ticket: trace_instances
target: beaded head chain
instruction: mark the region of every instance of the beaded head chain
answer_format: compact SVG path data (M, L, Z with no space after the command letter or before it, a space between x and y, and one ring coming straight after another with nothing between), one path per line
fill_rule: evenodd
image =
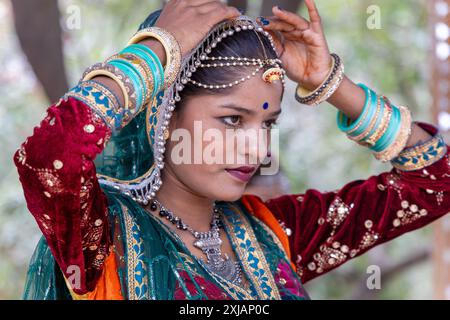
M216 85L210 85L202 83L189 79L188 81L200 87L211 89L223 89L235 86L245 81L258 74L258 72L266 66L270 66L262 75L263 82L272 83L280 79L285 86L285 72L281 67L282 63L280 59L269 59L259 33L264 32L262 28L258 26L255 32L263 50L265 59L245 57L236 57L232 56L228 57L214 56L210 57L206 55L199 57L203 61L199 66L200 68L225 67L244 66L242 67L257 66L251 74L226 84ZM231 22L237 33L243 30L255 30L255 26L242 24L241 20L235 20ZM232 36L235 32L231 31L224 33L211 43L211 47L215 48L222 39L228 36ZM272 39L270 37L271 44L276 52ZM270 35L266 32L266 36Z
M162 184L161 172L164 167L164 160L165 144L170 135L168 130L171 117L176 107L176 103L181 101L180 93L189 81L199 87L210 89L223 89L235 86L257 75L260 70L264 70L261 78L269 84L281 79L284 91L285 83L285 71L281 66L281 59L269 59L264 48L260 35L267 37L274 51L277 52L271 35L260 26L253 18L246 16L241 16L233 20L228 20L216 25L198 45L182 59L181 67L176 80L172 85L150 102L146 110L146 126L148 140L153 152L154 162L149 170L143 175L135 179L126 181L104 176L100 176L99 180L102 184L110 186L131 197L137 202L145 204L155 197ZM242 31L252 31L256 33L264 51L265 59L250 57L215 57L210 55L213 50L222 40ZM256 67L251 73L230 83L214 84L199 83L191 79L192 75L198 68L227 67L233 66ZM154 24L156 17L152 16L151 22L142 24L141 29L148 27Z

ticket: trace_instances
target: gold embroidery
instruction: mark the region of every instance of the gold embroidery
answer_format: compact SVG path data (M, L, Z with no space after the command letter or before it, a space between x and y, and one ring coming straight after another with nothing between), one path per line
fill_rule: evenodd
M50 172L37 172L37 176L42 185L51 193L60 193L64 190L63 187L62 183L57 175Z
M332 224L334 230L332 231L331 235L333 235L335 231L335 230L345 219L348 215L351 209L352 209L354 205L352 202L350 205L346 205L340 197L336 197L335 199L330 206L327 213L326 221L331 224Z
M296 266L297 272L296 270L297 275L301 278L302 277L304 272L303 269L303 265L302 267L301 263L303 259L302 256L298 254L296 260ZM279 272L278 269L277 272Z
M439 206L442 204L444 196L444 192L442 191L440 191L436 193L436 199Z
M22 145L18 151L18 159L19 163L22 163L20 164L25 165L26 161L26 152L23 146Z
M379 235L375 232L372 230L368 230L364 235L359 246L359 250L358 251L366 249L374 245L379 238Z
M87 124L89 125L85 125L83 129L86 133L90 133L89 134L94 132L95 130L95 126L91 124Z
M400 226L409 224L415 221L421 217L426 216L428 213L426 209L423 209L419 210L418 206L415 204L411 204L407 201L405 200L401 202L401 205L402 209L397 211L397 218L393 220L392 224L396 228Z
M46 214L41 215L43 216L38 216L36 217L38 225L42 226L45 235L48 236L53 236L54 234L54 232L53 223L51 222L51 218Z
M400 199L402 199L402 195L401 192L403 188L403 183L401 180L399 175L394 173L390 173L386 176L386 180L387 188L389 188L394 189L397 193Z
M261 247L248 220L237 206L231 203L230 206L235 216L229 215L230 214L224 216L224 226L228 229L228 233L232 242L235 246L237 254L247 274L254 285L260 299L272 299L279 300L281 299L279 291ZM239 244L252 245L252 254L257 262L256 268L249 263L248 258L249 253ZM271 289L269 293L261 288L260 283L260 279L261 271L264 271L265 282ZM236 232L236 228L240 227L241 232L245 234L245 239L238 239ZM254 274L251 270L254 269L259 269L259 274ZM240 226L235 225L235 222L240 222Z
M290 228L286 227L286 225L284 221L278 220L279 223L281 227L288 237L292 235L292 230ZM265 224L263 223L262 224L265 228Z
M312 258L316 261L309 264L308 267L311 270L316 270L317 273L321 273L336 266L341 264L346 261L347 255L340 249L341 247L339 242L333 243L333 248L323 245L320 248L320 253L316 253ZM348 247L346 246L344 252Z
M63 166L63 162L59 160L55 160L53 163L54 168L57 170L61 169Z
M93 260L92 264L91 264L94 269L100 270L104 264L104 262L108 254L108 250L106 246L105 245L101 245L99 248L94 260Z
M81 214L81 221L80 223L82 228L86 226L88 223L90 215L91 207L91 203L89 200L90 193L93 187L93 183L92 183L91 179L86 180L83 176L81 179L80 196L80 207L82 211Z

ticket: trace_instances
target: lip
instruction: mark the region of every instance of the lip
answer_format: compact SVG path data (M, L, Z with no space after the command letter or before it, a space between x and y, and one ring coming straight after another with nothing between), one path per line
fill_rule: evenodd
M244 182L248 182L250 180L254 173L256 169L255 167L245 166L236 168L229 169L225 169L230 175Z

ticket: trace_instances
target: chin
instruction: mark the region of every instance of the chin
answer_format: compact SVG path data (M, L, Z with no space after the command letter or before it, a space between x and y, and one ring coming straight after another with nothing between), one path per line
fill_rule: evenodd
M221 181L219 190L215 193L217 194L215 198L218 200L231 202L236 201L240 199L244 193L246 189L247 183L243 182L238 182L234 179L226 172L224 172L225 177L222 176L216 180Z
M238 194L234 194L220 195L221 196L217 197L217 200L229 202L233 202L238 200L242 197L243 193L243 192Z

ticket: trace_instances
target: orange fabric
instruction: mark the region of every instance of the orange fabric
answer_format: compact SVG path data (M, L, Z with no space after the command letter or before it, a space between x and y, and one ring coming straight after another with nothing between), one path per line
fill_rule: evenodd
M104 269L95 289L90 295L89 300L124 300L122 295L119 277L117 271L117 266L114 251L111 252L105 261Z
M296 265L292 262L288 236L286 234L280 224L272 213L262 201L259 197L254 195L247 194L242 197L243 203L250 213L263 222L272 230L279 239L286 252L292 267L296 272Z
M117 271L117 266L114 251L112 251L107 258L106 258L102 273L100 277L94 290L85 294L81 295L76 294L70 289L72 297L76 300L124 300L121 291L120 282Z

